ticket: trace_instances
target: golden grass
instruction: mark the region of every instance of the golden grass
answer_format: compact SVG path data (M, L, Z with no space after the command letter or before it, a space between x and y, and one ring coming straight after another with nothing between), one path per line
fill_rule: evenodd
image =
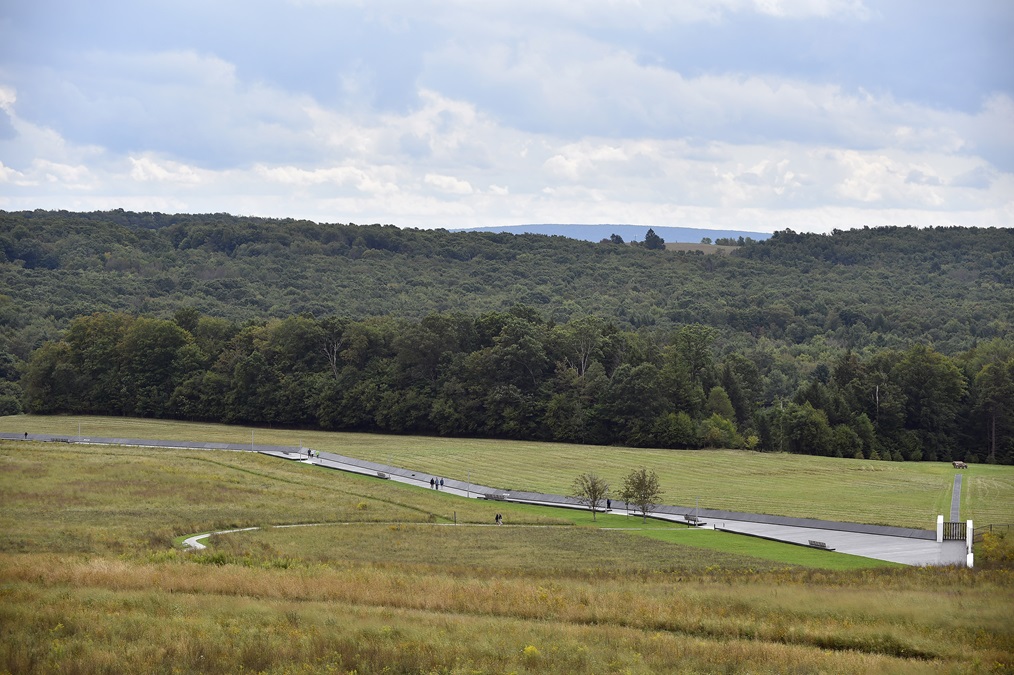
M242 527L305 522L416 522L449 521L455 517L464 522L491 522L497 505L479 500L462 500L434 491L413 491L374 479L321 469L251 453L126 448L107 446L6 442L0 446L0 550L117 552L155 545L167 546L179 535ZM531 512L519 516L522 522L537 524L567 523L550 515Z
M52 655L53 640L63 640L60 653L70 658L99 658L127 635L186 660L205 655L207 672L228 672L237 666L280 669L285 662L321 659L330 653L323 645L273 648L274 641L300 641L295 631L306 631L329 644L358 645L419 666L483 670L491 656L524 666L523 647L533 644L545 659L528 672L565 672L576 664L567 656L582 649L587 658L577 672L601 672L618 653L630 659L654 639L664 639L673 652L656 651L633 672L666 672L696 663L708 670L729 666L777 672L795 659L831 673L888 670L942 671L971 663L1012 665L1014 610L1009 572L984 575L948 570L889 572L731 575L723 572L689 577L664 573L631 577L621 574L583 579L474 575L464 568L300 564L284 569L209 564L177 554L158 561L21 554L0 556L0 579L6 600L2 615L11 632L0 652L10 669L31 652L41 664ZM379 673L381 663L338 649L343 667ZM439 626L453 627L456 660L429 662L427 655L450 649ZM347 618L349 613L385 625L372 635ZM408 632L419 655L406 654L409 644L387 643L387 636ZM521 634L517 642L502 643L507 634ZM181 638L196 650L178 649ZM940 585L957 591L941 594Z

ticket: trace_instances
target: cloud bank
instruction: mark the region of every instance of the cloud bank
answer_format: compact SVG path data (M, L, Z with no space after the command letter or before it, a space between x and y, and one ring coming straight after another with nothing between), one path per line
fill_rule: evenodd
M858 0L564 1L366 3L320 0L150 3L40 1L4 5L0 18L0 208L216 212L423 227L461 227L540 222L611 222L738 229L823 231L884 224L1014 226L1014 75L1011 70L1014 8L994 2L868 5Z

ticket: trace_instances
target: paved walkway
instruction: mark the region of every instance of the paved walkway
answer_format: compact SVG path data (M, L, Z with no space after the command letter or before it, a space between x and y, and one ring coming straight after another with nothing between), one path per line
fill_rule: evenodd
M691 517L699 518L705 527L804 545L818 540L838 552L911 565L965 565L965 542L935 542L935 531L798 518L663 505L649 512L649 517L684 523ZM429 489L431 479L445 481L441 491L457 496L578 509L588 508L572 497L528 492L507 491L448 478L324 452L308 455L310 448L249 444L207 443L200 442L65 436L28 433L28 440L55 442L104 444L150 447L248 451L343 471L378 477ZM951 520L957 520L955 509L960 502L960 473L955 478ZM624 513L641 518L620 501L613 501L613 513ZM0 439L24 440L24 434L0 433ZM196 535L193 544L208 535Z
M687 523L687 516L699 515L705 527L808 546L810 541L820 541L837 552L910 565L965 565L965 552L964 542L936 543L934 531L783 517L667 506L660 506L648 513L651 518ZM430 479L441 480L440 476L365 461L321 451L319 458L308 459L304 452L265 452L271 455L354 473L376 476L380 472L386 479L430 489ZM572 497L502 490L445 478L441 491L461 497L489 499L575 509L588 509ZM620 501L613 501L613 514L627 514L626 505ZM632 518L642 517L630 511Z
M960 503L963 474L959 473L954 476L952 496L950 511L950 522L958 522L960 519Z

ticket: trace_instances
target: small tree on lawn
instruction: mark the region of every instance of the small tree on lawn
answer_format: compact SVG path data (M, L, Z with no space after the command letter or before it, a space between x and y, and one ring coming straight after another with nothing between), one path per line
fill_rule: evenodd
M609 493L609 486L607 482L593 473L585 473L580 475L575 479L573 487L573 496L583 504L587 504L592 511L593 515L593 521L596 521L596 510Z
M645 523L647 512L657 504L662 492L659 483L658 478L654 470L650 471L643 467L633 471L624 478L621 497L628 505L632 504L638 508L642 514Z

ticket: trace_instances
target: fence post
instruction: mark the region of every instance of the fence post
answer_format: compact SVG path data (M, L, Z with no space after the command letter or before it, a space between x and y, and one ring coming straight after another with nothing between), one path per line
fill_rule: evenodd
M943 543L944 515L938 515L937 519L936 534L936 539L937 543Z
M967 554L966 559L966 564L967 568L973 568L974 564L973 544L974 534L973 521L968 519L966 527L966 550Z

